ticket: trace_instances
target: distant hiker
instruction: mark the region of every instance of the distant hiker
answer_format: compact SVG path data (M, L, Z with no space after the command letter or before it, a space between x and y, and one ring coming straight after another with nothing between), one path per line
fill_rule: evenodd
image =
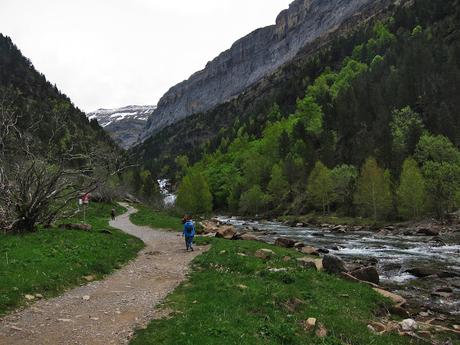
M116 213L115 209L112 209L111 212L111 219L114 220L115 220Z
M195 234L195 229L194 225L190 216L185 216L187 217L184 217L185 222L184 225L183 235L185 238L186 247L186 251L190 250L194 252L192 245L193 245L193 241Z

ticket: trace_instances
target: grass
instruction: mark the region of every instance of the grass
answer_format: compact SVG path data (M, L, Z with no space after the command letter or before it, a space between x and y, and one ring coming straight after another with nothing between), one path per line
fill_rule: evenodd
M276 344L369 345L393 345L418 344L415 340L394 334L374 335L367 328L368 321L375 319L374 313L388 302L365 285L348 282L324 273L303 269L297 266L295 258L300 255L297 252L256 242L201 239L197 238L197 243L212 242L212 249L193 260L193 270L188 281L179 286L166 300L163 307L173 311L168 318L152 321L146 329L138 330L130 345L167 344L181 345L192 344L208 345L215 344ZM313 316L328 329L328 335L324 338L317 338L313 332L307 332L302 326L302 321ZM272 260L264 261L252 255L258 248L270 248L278 254ZM288 272L271 272L269 268L286 268ZM285 255L291 257L289 261L284 260Z
M87 222L93 226L93 230L89 232L53 229L41 229L35 233L20 235L0 235L0 315L26 303L23 297L27 294L41 294L46 297L52 297L71 287L87 282L82 277L92 275L97 279L117 268L136 256L137 252L143 247L143 242L120 231L108 227L108 220L111 208L116 208L118 214L124 211L120 206L116 205L91 203L87 212ZM80 214L76 219L66 220L65 222L78 222L83 218ZM100 230L111 230L105 233Z
M141 205L136 205L138 212L130 216L131 222L137 225L142 226L149 226L153 228L170 229L176 231L181 231L183 226L180 218L176 216L171 215L165 212L161 212L153 210L147 206Z

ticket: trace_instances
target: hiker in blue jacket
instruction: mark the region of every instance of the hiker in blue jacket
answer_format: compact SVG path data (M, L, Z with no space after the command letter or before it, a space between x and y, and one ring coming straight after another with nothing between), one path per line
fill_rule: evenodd
M189 250L194 251L192 246L194 237L195 235L195 229L194 225L190 216L186 216L184 225L183 236L185 237L186 247L187 252Z

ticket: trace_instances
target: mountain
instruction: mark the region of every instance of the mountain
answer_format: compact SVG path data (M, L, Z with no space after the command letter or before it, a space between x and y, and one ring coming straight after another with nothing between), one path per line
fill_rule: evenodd
M138 141L140 133L141 133L145 126L149 117L156 108L156 106L142 106L133 105L115 109L99 109L93 112L88 113L87 115L90 120L95 119L110 135L120 146L126 149L131 147Z
M297 100L303 98L307 89L324 71L338 72L350 58L366 65L369 71L358 78L344 96L333 99L325 98L320 103L324 113L324 126L329 130L313 140L309 159L314 161L317 150L320 158L330 166L344 162L359 166L371 154L385 162L386 167L391 164L391 150L390 125L393 111L409 106L422 115L427 127L431 132L447 136L456 146L460 145L460 122L456 111L460 106L455 91L458 84L459 38L458 1L418 0L391 5L372 16L363 12L346 21L335 31L317 40L298 53L296 57L231 100L206 111L189 116L163 129L132 149L131 155L158 176L175 177L181 165L176 163L176 157L185 155L191 164L215 152L225 151L232 142L239 137L260 138L266 129L268 123L295 113ZM393 42L384 49L377 46L374 38L376 26L381 21L387 21ZM412 31L425 33L421 38L411 39ZM385 61L379 69L374 68L383 56Z
M75 107L69 98L47 80L45 76L36 70L30 60L22 55L21 51L16 46L9 37L0 34L0 95L2 111L10 111L18 116L16 126L33 139L35 153L50 153L51 148L63 151L72 149L73 153L81 153L88 152L97 145L110 150L115 148L115 144L99 125L96 121L90 121L82 111Z
M206 111L237 96L249 87L272 73L282 65L292 60L296 55L315 41L325 37L336 30L349 20L356 22L366 19L389 4L389 0L295 0L288 9L281 12L276 19L276 24L256 30L234 43L230 49L224 52L207 64L204 69L194 74L187 80L171 88L160 100L157 108L153 113L142 136L143 140L165 127L193 114Z

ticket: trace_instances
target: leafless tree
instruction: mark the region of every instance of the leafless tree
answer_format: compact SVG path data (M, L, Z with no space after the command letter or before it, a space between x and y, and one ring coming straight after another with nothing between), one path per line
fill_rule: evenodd
M35 137L31 133L32 127L25 130L18 127L18 121L20 117L14 110L10 103L4 99L0 104L0 229L4 232L18 233L35 231L38 224L49 225L59 217L69 212L71 203L75 203L79 195L93 191L111 177L127 167L120 159L118 153L113 151L106 145L97 145L88 153L75 153L73 147L67 148L67 152L53 153L53 158L48 154L41 154L34 151L33 145ZM64 127L62 121L65 121L65 116L57 116L49 141L46 146L51 147L55 134Z

